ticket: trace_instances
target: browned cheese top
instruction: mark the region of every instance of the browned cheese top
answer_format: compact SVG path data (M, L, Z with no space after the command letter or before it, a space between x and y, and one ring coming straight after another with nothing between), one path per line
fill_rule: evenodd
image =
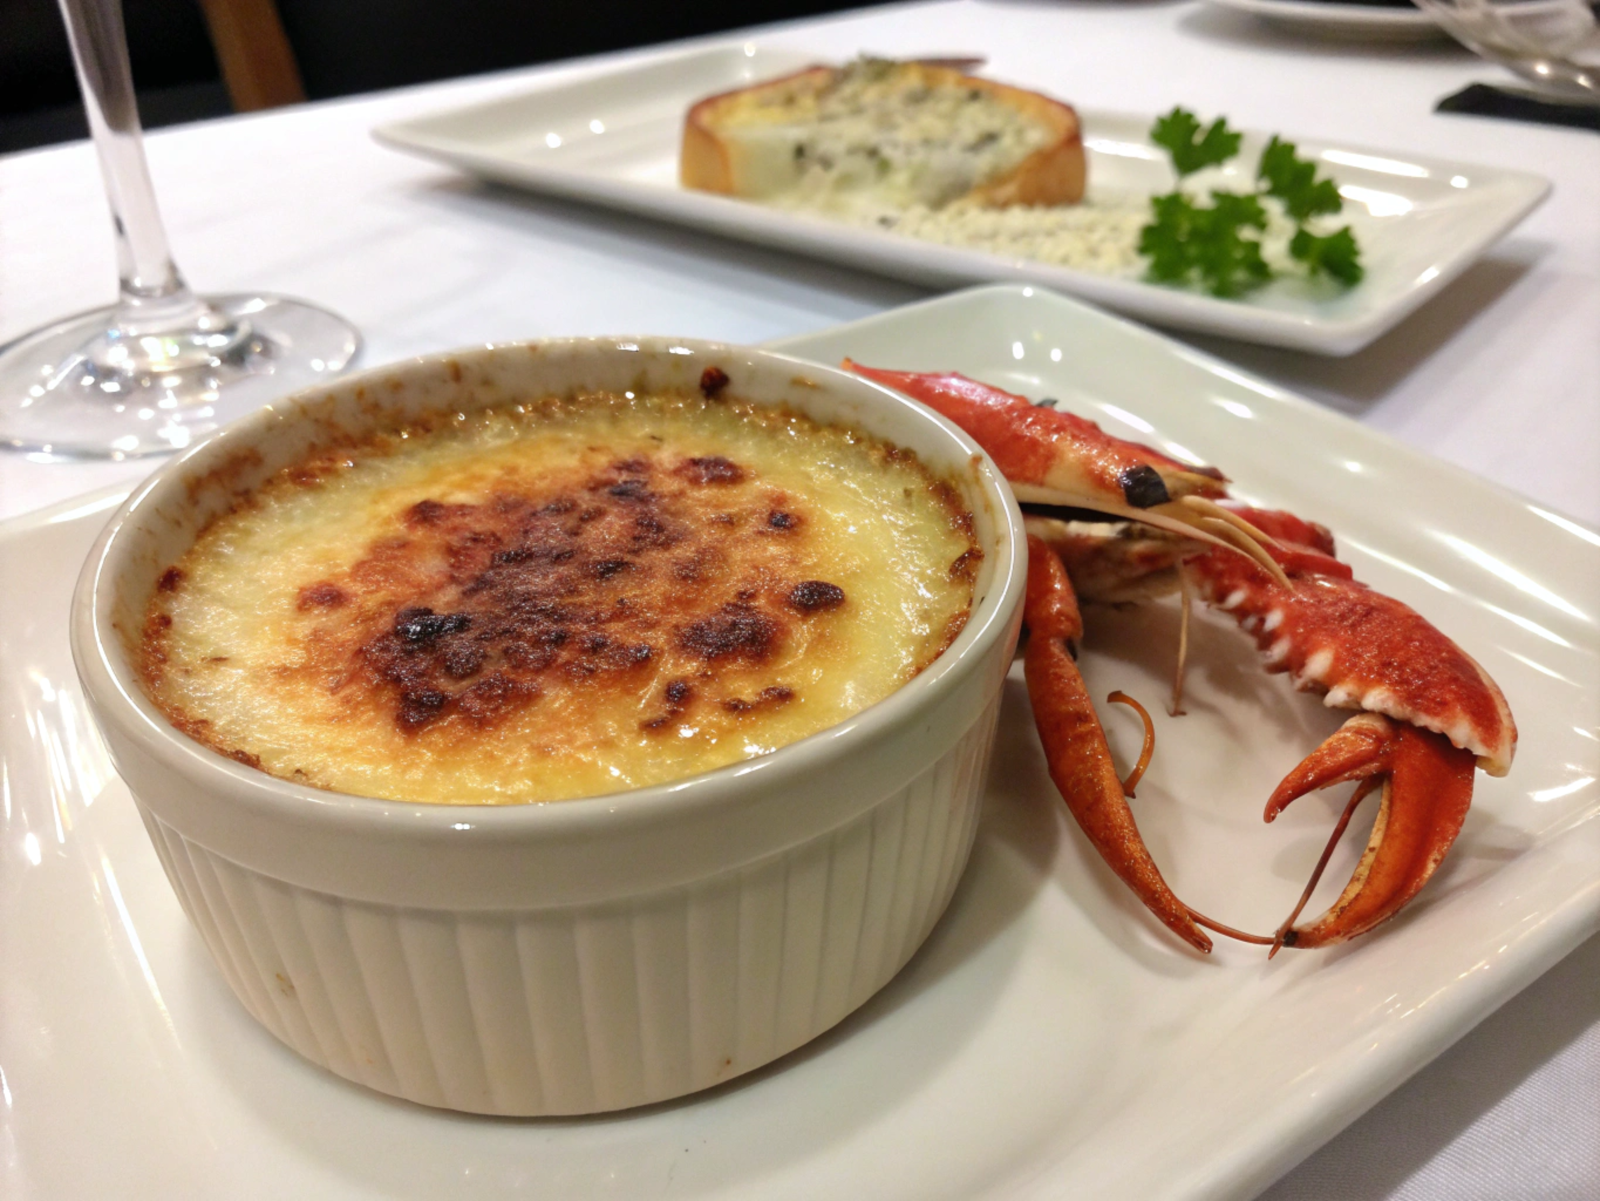
M886 696L931 663L965 624L980 554L958 492L907 453L858 432L743 403L712 389L713 396L592 394L544 399L376 435L286 468L202 534L192 549L160 578L138 648L146 689L179 728L230 757L285 778L356 794L418 801L500 803L592 795L679 778L767 752L833 725Z

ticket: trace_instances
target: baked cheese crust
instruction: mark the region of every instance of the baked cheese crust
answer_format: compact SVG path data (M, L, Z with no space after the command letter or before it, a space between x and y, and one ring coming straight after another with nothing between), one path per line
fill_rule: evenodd
M890 694L935 659L967 621L979 551L958 493L910 454L857 431L730 399L714 395L591 394L548 398L392 431L294 464L212 525L163 577L151 601L138 650L146 691L178 727L216 750L281 778L366 796L440 803L514 803L594 795L676 779L759 755L831 726Z

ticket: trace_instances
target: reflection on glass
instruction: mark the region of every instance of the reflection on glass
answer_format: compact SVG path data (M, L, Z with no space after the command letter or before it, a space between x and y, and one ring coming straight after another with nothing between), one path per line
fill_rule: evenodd
M316 382L348 365L360 343L354 327L331 314L301 302L263 295L201 297L191 292L171 255L145 159L119 0L60 0L112 217L120 280L118 304L54 323L0 349L0 445L40 454L121 458L180 449L205 432L288 391Z
M1600 27L1590 0L1417 0L1418 6L1433 14L1447 32L1484 58L1508 68L1548 98L1600 106Z

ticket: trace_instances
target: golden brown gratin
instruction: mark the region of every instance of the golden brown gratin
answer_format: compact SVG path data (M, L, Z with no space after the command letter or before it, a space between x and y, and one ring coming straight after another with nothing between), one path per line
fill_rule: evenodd
M282 471L207 529L155 589L138 648L146 690L176 725L211 748L277 776L350 793L423 802L500 803L585 796L672 780L767 752L843 721L922 671L964 626L980 554L958 493L909 454L868 435L731 399L711 369L701 395L591 394L543 399L395 430L316 455Z

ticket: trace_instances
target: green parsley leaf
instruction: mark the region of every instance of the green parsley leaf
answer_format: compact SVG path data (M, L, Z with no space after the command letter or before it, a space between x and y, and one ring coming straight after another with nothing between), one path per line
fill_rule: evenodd
M1298 157L1295 145L1273 136L1260 158L1257 175L1258 181L1266 185L1266 193L1282 200L1287 215L1298 224L1303 224L1314 216L1335 214L1342 210L1342 202L1335 184L1329 179L1316 180L1316 164Z
M1341 212L1343 203L1333 181L1317 178L1317 164L1299 157L1295 145L1273 136L1257 164L1257 190L1240 193L1213 189L1208 206L1180 188L1152 198L1151 221L1140 230L1138 249L1149 261L1147 278L1161 283L1199 285L1219 297L1236 297L1272 279L1275 271L1263 258L1260 235L1268 231L1269 211L1262 199L1270 196L1294 226L1288 253L1313 277L1325 275L1348 286L1359 282L1365 273L1350 226L1325 236L1312 233L1307 224L1315 218ZM1179 107L1157 120L1150 134L1153 141L1167 150L1179 181L1206 167L1221 165L1238 154L1242 138L1220 117L1207 128L1193 114Z
M1358 283L1364 276L1364 268L1360 262L1359 250L1349 225L1330 235L1322 236L1313 235L1303 227L1297 230L1289 244L1290 255L1298 261L1305 263L1311 276L1325 274L1348 286Z
M1153 199L1153 221L1141 230L1139 249L1150 260L1149 277L1159 282L1180 283L1195 280L1216 296L1237 296L1271 278L1271 270L1262 257L1260 243L1244 231L1266 229L1267 213L1256 196L1213 191L1209 207L1197 204L1185 194L1173 193Z
M1221 297L1237 296L1269 280L1273 273L1262 257L1260 240L1244 236L1247 229L1266 230L1267 214L1255 196L1213 191L1211 209L1197 211L1196 232L1199 236L1194 256L1201 282L1214 295Z
M1209 166L1220 165L1238 154L1242 135L1228 129L1225 118L1219 118L1201 134L1202 126L1194 114L1180 107L1175 107L1172 112L1158 119L1151 130L1151 140L1168 151L1175 171L1180 179Z
M1176 192L1152 198L1152 222L1141 229L1138 247L1140 253L1150 259L1148 274L1153 280L1170 283L1183 283L1190 273L1193 263L1189 239L1193 224L1194 206L1187 196Z

